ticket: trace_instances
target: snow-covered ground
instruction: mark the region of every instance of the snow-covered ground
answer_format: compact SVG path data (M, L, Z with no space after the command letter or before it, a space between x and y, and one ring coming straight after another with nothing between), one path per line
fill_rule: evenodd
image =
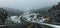
M7 22L8 23L9 22L20 23L21 23L21 18L22 16L22 20L26 21L27 22L44 22L45 20L45 18L41 17L40 16L38 20L37 18L37 14L38 15L40 14L30 13L32 14L26 13L22 14L24 15L16 16L12 16L8 17ZM31 18L31 16L32 16L32 17ZM41 18L43 19L40 19ZM26 19L27 20L25 20L25 19Z
M19 20L19 16L12 16L8 17L8 19L6 21L6 23L13 23L11 22L16 23L21 23L20 18Z
M27 22L32 22L40 24L45 25L56 28L60 28L60 26L51 24L44 23L44 22L46 19L42 17L39 17L42 19L38 20L40 19L37 19L37 15L39 15L34 13L30 14L26 13L28 14L24 14L20 16L12 16L8 17L7 21L17 23L21 23L20 19L21 21L21 16L22 18L22 19L26 21ZM29 17L32 15L35 15L33 17ZM28 20L25 20L26 19Z

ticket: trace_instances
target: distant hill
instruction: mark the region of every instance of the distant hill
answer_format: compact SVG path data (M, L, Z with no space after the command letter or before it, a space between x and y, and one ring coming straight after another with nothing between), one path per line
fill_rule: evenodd
M51 7L44 7L46 8L42 8L35 10L30 11L31 13L35 13L46 14Z
M8 15L22 15L23 13L23 11L18 9L14 9L8 8L2 8L8 12Z

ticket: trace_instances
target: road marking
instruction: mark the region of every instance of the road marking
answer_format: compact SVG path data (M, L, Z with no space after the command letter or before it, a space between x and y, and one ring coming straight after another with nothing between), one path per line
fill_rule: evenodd
M26 27L26 28L30 28L34 25L32 24L31 24Z

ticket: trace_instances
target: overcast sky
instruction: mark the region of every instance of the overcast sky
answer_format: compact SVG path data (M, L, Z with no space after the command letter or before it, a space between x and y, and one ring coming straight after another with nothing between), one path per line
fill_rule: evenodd
M0 7L5 7L18 9L27 10L32 9L36 9L46 7L48 7L58 3L60 0L0 0Z

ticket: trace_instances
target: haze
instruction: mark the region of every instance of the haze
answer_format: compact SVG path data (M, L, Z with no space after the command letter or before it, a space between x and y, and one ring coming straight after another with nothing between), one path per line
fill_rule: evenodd
M17 9L25 10L26 11L32 9L36 9L45 7L49 7L53 5L58 3L59 1L60 3L60 0L0 0L0 7L5 7Z

